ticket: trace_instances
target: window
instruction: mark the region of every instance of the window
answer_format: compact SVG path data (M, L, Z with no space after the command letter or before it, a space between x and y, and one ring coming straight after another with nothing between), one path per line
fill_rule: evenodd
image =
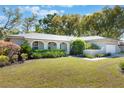
M67 44L63 42L63 43L60 44L60 49L65 50L63 51L67 51Z
M53 42L49 42L48 45L48 49L57 49L57 44Z
M38 41L34 41L36 42L33 42L33 47L31 48L35 49L38 49Z
M40 49L40 50L44 49L44 44L40 41L35 41L34 43L33 41L32 48L35 49Z

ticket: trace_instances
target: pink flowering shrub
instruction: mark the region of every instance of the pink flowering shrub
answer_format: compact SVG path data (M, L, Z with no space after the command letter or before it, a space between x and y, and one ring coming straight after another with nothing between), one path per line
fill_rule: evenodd
M21 49L19 45L15 44L14 43L2 40L0 40L0 55L5 55L9 57L10 58L12 58L13 55L18 54L18 53L20 50Z

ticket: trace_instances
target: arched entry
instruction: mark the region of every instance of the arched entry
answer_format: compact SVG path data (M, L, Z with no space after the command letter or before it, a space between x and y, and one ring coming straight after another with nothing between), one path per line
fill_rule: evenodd
M57 44L54 42L49 42L48 45L48 49L57 49Z
M67 44L63 42L63 43L60 44L60 49L65 50L63 51L67 51Z
M40 41L34 41L32 44L32 48L34 49L38 49L43 50L44 48L44 43Z

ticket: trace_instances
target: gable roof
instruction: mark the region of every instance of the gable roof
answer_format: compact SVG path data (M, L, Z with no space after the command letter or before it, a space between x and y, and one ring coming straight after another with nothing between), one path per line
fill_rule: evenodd
M33 39L38 39L51 40L65 41L70 41L76 38L77 37L69 36L56 35L50 34L36 33L26 33L28 34L24 34L12 35L8 36L8 38L20 38ZM110 38L103 37L99 36L87 36L83 37L78 37L86 41L97 40L110 39ZM112 40L112 39L111 38L111 40Z

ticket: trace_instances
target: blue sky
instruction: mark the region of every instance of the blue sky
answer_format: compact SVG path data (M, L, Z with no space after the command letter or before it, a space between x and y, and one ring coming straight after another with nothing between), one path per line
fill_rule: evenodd
M16 5L15 6L13 5L11 6L0 6L0 20L3 19L5 19L5 17L2 13L2 11L1 13L3 7L11 8L13 9L18 8L22 11L20 12L25 16L23 17L27 17L29 16L33 13L38 15L38 16L42 18L43 17L47 15L48 14L50 14L57 13L61 15L66 14L79 14L84 15L91 14L95 12L100 11L106 6L102 5L81 5L75 6L77 5L73 6L71 5L65 6L67 5L61 6L63 5L59 6L50 6L46 5L36 6L38 5L32 6L28 5L24 6ZM112 7L114 6L109 6Z

